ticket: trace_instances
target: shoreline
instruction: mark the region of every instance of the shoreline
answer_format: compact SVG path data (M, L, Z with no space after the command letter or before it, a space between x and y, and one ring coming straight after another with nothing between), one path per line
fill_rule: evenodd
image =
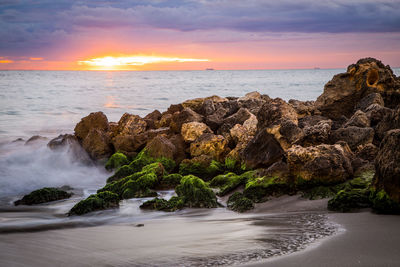
M369 211L363 211L355 213L330 213L327 215L330 221L337 223L343 227L344 231L322 239L300 251L281 256L274 257L259 262L242 265L248 267L275 266L353 266L397 266L400 261L400 231L398 227L400 223L400 217L395 215L383 215L375 214Z

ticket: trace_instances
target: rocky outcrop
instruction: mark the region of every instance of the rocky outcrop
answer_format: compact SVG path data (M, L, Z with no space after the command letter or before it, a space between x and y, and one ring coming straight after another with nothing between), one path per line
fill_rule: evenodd
M91 113L87 116L81 119L81 120L76 126L74 130L75 132L75 136L80 140L84 140L89 133L91 129L96 129L102 132L106 132L107 131L109 126L107 117L101 112L94 112L96 113Z
M272 100L265 103L261 108L257 114L258 124L258 129L263 129L267 127L271 127L273 125L280 125L282 122L287 120L292 122L297 125L298 121L297 114L296 110L290 105L280 98L276 98Z
M400 129L395 129L386 133L385 137L382 141L375 163L375 175L373 179L373 191L372 196L373 206L377 211L385 213L400 213Z
M367 144L372 143L374 135L374 131L371 127L363 128L354 126L350 126L346 128L341 128L332 132L331 136L331 140L334 142L343 141L347 143L353 151L356 151L359 146L362 146Z
M351 117L352 113L359 102L365 97L373 93L377 93L381 94L387 107L394 107L400 99L400 85L389 66L385 66L378 60L371 58L366 58L360 60L355 64L349 66L346 73L335 75L332 80L328 82L325 86L323 94L319 96L316 102L316 107L323 113L321 114L337 121L343 115L347 117ZM364 108L366 104L362 103L359 105Z
M14 202L14 205L18 206L19 205L33 205L45 203L53 201L65 199L69 198L73 195L72 194L58 188L41 188L43 189L36 190L27 195L26 195L21 199Z
M89 132L85 138L82 143L83 148L87 151L91 158L98 160L107 158L113 154L113 148L112 148L109 136L104 132L98 129L94 128L89 131Z
M352 176L353 172L351 163L351 159L353 156L348 146L343 144L327 145L324 144L313 147L308 147L294 146L287 151L287 160L289 167L290 173L295 179L295 183L300 186L305 185L331 184L343 182Z
M206 124L198 122L188 122L190 123L186 123L182 124L181 133L182 136L185 141L185 142L189 143L194 141L202 135L206 133L213 133L212 131Z
M224 137L220 135L215 135L210 133L206 133L201 136L192 143L190 145L190 153L192 157L204 155L212 157L214 159L221 161L223 160L225 155L228 153L227 148L228 150L227 143Z
M170 140L163 136L158 136L154 138L149 142L148 142L145 148L149 156L155 158L159 158L163 157L171 159L175 159L177 153L176 149L177 150L175 146Z

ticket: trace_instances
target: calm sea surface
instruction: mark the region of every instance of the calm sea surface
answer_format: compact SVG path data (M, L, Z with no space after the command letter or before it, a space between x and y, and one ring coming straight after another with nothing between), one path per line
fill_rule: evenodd
M344 69L329 69L327 70L256 70L234 71L149 71L145 72L127 71L0 71L0 142L13 140L20 137L25 139L37 134L50 137L63 133L72 132L75 124L84 116L94 111L103 111L108 117L110 121L117 121L123 113L127 112L143 116L155 109L163 111L171 104L181 102L188 99L213 95L228 96L242 96L246 93L256 91L274 97L280 97L284 99L314 100L322 93L324 84L331 79L333 75L344 71Z

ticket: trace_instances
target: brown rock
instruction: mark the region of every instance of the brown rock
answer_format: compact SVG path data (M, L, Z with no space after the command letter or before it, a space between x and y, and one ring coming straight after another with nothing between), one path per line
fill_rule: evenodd
M155 129L159 120L160 120L162 116L160 112L158 110L154 110L154 111L150 113L144 117L144 121L146 122L148 130L149 129Z
M284 121L288 120L293 122L296 126L298 122L297 118L297 114L293 107L280 98L277 98L265 103L261 108L257 115L258 123L258 128L260 130L273 125L280 125Z
M392 111L391 109L381 106L377 104L371 104L366 110L366 114L370 122L371 127L374 127L383 120L384 120L385 117L389 115Z
M178 164L187 157L186 154L187 149L188 151L188 147L183 138L180 134L176 134L172 136L169 139L174 145L176 148L175 158L175 162Z
M349 66L346 73L335 75L332 80L328 82L325 86L323 94L319 96L316 102L316 107L321 111L323 115L335 120L339 119L343 114L347 117L351 116L355 107L360 100L372 93L379 93L382 95L386 105L393 106L392 100L396 98L400 100L398 89L400 86L389 66L385 66L378 60L372 58L360 59L356 64L354 64Z
M375 104L383 107L384 105L384 101L382 97L379 93L373 93L368 95L363 98L356 104L355 108L356 110L360 110L364 112L366 112L367 108L371 105Z
M251 114L247 109L243 108L240 108L236 113L228 117L223 120L223 123L217 132L220 134L224 135L227 134L234 125L239 124L241 125L252 116L252 112Z
M149 156L156 158L164 157L172 159L174 159L177 151L175 146L170 140L163 136L158 136L154 138L149 142L148 142L145 148Z
M246 109L253 114L257 114L259 111L262 105L266 102L265 100L260 93L256 92L249 92L251 93L247 93L244 97L240 97L237 101L240 108L244 108Z
M400 106L395 110L393 110L389 113L381 120L376 127L376 134L379 140L382 140L386 132L393 129L399 129L400 127Z
M325 143L328 143L330 134L331 134L332 122L332 121L328 119L326 120L321 120L314 124L313 123L305 124L306 126L303 128L304 136L300 144L305 147L309 146L313 146Z
M350 159L353 156L349 148L345 145L338 144L332 145L327 145L323 144L318 146L305 148L301 146L294 146L287 151L287 161L291 175L300 184L304 183L319 184L330 184L343 182L352 176L353 171Z
M370 121L368 117L363 111L359 110L357 110L349 120L344 124L344 128L351 126L364 127L370 127Z
M390 131L386 133L384 138L379 148L379 151L375 163L375 175L373 179L373 185L377 190L384 189L390 198L398 203L400 202L400 129L396 129Z
M289 103L295 110L298 116L298 118L302 118L306 116L309 116L313 114L315 110L315 101L302 101L291 99L290 98Z
M51 140L47 145L51 150L59 150L64 149L70 153L71 157L72 160L75 161L89 165L93 163L92 162L90 158L79 142L76 136L71 134L63 134L65 135L60 135L57 137Z
M256 136L251 140L243 151L241 157L244 161L247 167L252 168L264 168L268 167L274 163L281 160L283 158L284 152L282 148L279 143L272 134L270 134L265 130L263 130L258 132Z
M125 113L120 119L118 123L118 131L120 135L137 135L142 133L146 131L147 125L146 121L140 117L136 115L128 114L130 113Z
M366 144L366 145L362 147L357 151L356 156L362 159L370 162L374 162L378 152L378 148L373 144Z
M201 122L203 121L203 117L189 108L184 108L181 112L177 112L172 115L170 126L171 130L176 133L180 133L181 131L182 124L190 122Z
M101 131L107 131L109 126L107 117L101 112L94 112L83 118L81 120L76 126L74 130L75 131L75 135L79 140L83 140L88 135L89 131L93 129L97 129Z
M190 123L186 123L182 124L181 133L182 136L185 141L189 143L194 141L199 137L205 133L213 133L212 131L206 124L198 122L188 122Z
M341 128L332 132L331 137L332 142L336 143L334 142L342 141L346 142L353 151L357 150L358 146L362 146L372 142L374 137L374 131L373 129L369 127L365 128L362 128L354 126L350 126L346 128Z
M85 138L82 143L83 148L87 151L91 158L96 160L105 159L111 156L113 152L113 150L110 144L110 142L109 138L105 133L105 132L95 128L92 128L89 132Z
M205 155L212 157L212 158L220 161L224 159L225 155L229 152L228 150L227 143L224 137L220 135L216 135L208 133L201 135L195 142L190 144L190 153L193 158L198 156Z

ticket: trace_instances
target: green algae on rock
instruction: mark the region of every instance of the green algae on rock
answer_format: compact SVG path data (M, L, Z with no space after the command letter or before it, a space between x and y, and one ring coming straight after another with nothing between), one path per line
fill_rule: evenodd
M269 196L280 196L286 194L292 193L292 188L288 182L284 179L278 177L266 176L263 177L254 177L249 179L246 184L243 194L248 198L257 203L262 202L267 200Z
M118 195L109 191L104 191L90 196L86 199L79 202L72 208L68 214L69 216L74 215L82 215L90 212L108 209L111 208L115 208L119 207L119 200L120 200Z
M378 191L373 189L370 193L369 198L371 202L372 207L375 212L383 214L400 214L400 203L392 199L383 189Z
M34 191L27 195L26 195L21 199L14 202L14 205L32 205L44 203L69 198L72 196L72 193L69 193L63 190L61 190L57 188L52 188L44 187L46 188L39 189Z
M179 185L181 180L183 176L177 173L173 173L173 174L164 175L164 176L161 181L159 187L165 189L169 189L174 188L178 185Z
M179 168L179 173L184 176L187 175L194 175L199 177L205 180L208 180L215 176L224 172L224 166L220 162L213 160L209 157L205 155L204 155L191 159L186 159L181 162Z
M253 203L249 198L245 197L242 193L238 192L236 192L230 196L227 202L227 205L228 209L239 212L244 212L254 208L254 204Z
M248 179L254 177L255 173L254 171L250 171L238 176L237 174L231 172L214 177L208 184L212 187L217 187L221 190L216 195L223 196L229 193L234 190L241 185L245 185Z
M108 170L118 169L119 168L130 163L128 159L123 153L117 152L110 157L105 165L105 168Z
M184 199L180 197L175 196L168 200L156 198L145 202L140 206L141 209L156 210L162 211L171 212L184 208L185 202L184 204Z
M369 189L353 189L349 190L342 190L337 193L335 197L328 201L328 209L334 211L347 212L362 208L366 208L370 207L369 193Z
M175 190L178 196L182 198L184 202L186 207L205 208L216 208L218 204L217 203L217 199L214 193L206 184L203 180L193 175L187 175L182 178L180 185L177 186Z

